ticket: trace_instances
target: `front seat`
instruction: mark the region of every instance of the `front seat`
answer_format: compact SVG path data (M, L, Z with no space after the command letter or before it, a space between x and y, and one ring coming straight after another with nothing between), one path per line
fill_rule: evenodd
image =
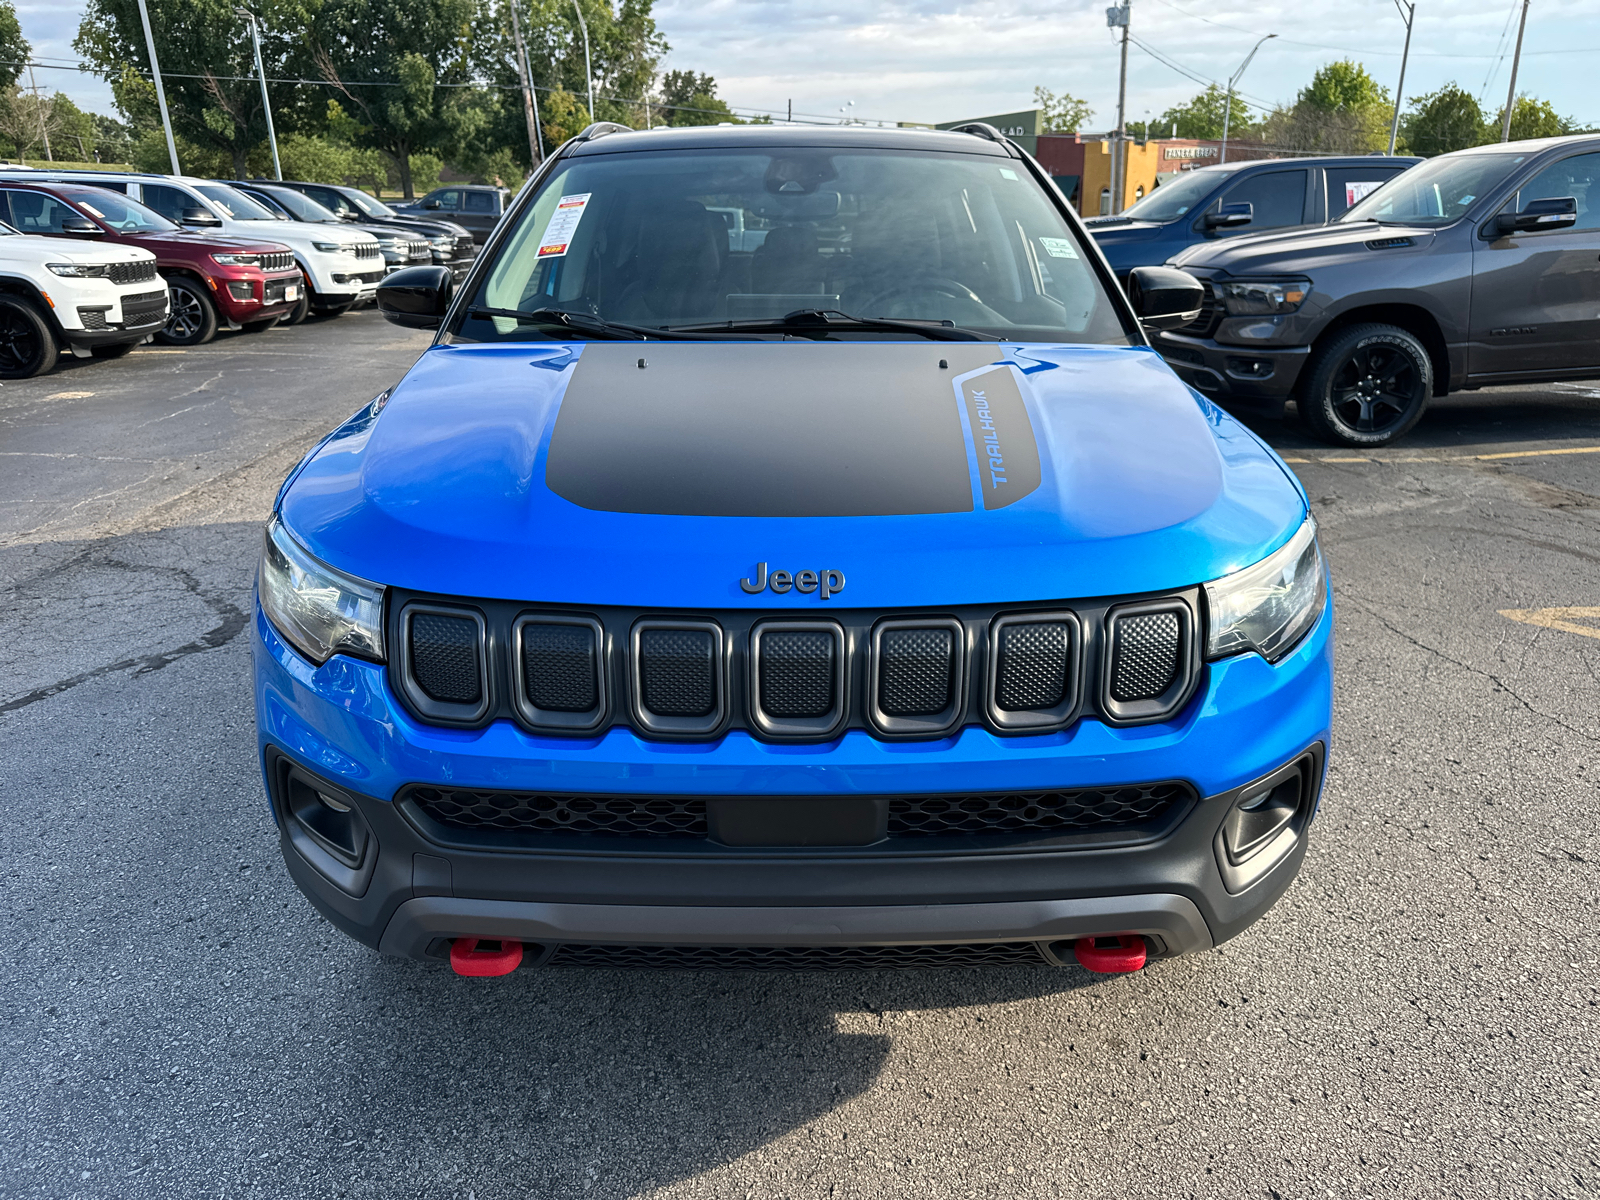
M679 202L641 214L634 258L634 278L625 286L616 308L619 319L636 322L684 323L714 319L718 298L718 286L727 239L724 223L698 203Z

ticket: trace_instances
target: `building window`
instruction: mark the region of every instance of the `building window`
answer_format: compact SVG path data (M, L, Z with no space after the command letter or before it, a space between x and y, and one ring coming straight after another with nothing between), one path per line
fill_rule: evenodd
M1145 190L1142 184L1136 188L1135 197L1135 201L1142 199L1145 194Z
M1102 187L1100 195L1099 215L1109 215L1111 212L1111 191L1109 187Z

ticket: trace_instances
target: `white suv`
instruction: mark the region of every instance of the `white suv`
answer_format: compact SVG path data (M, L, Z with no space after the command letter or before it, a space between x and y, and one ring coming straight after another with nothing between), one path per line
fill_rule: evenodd
M23 379L46 373L56 365L63 344L79 357L120 357L164 326L168 311L168 289L152 253L142 248L85 240L81 243L19 233L0 223L0 379Z
M361 301L373 299L385 272L385 262L377 238L360 230L283 220L235 188L204 179L143 173L31 170L26 178L90 184L123 193L186 228L237 238L266 239L291 248L308 284L305 300L284 322L295 324L310 310L337 315Z

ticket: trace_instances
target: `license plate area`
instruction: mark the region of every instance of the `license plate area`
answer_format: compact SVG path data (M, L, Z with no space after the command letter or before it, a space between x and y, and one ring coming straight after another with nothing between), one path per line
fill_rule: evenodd
M707 799L707 821L710 840L724 845L747 847L834 847L871 845L887 837L888 798L855 796L829 797L715 797Z

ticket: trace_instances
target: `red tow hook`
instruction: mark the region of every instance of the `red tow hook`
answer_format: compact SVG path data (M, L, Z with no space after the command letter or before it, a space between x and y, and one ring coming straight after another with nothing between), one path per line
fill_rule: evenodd
M523 959L523 946L518 940L498 939L499 950L479 950L480 942L496 940L465 937L456 939L451 943L450 964L457 975L467 977L496 977L506 975L517 969Z
M1146 963L1147 949L1143 938L1135 934L1116 934L1118 935L1079 938L1074 945L1074 954L1081 966L1087 970L1099 973L1130 973L1140 970Z

